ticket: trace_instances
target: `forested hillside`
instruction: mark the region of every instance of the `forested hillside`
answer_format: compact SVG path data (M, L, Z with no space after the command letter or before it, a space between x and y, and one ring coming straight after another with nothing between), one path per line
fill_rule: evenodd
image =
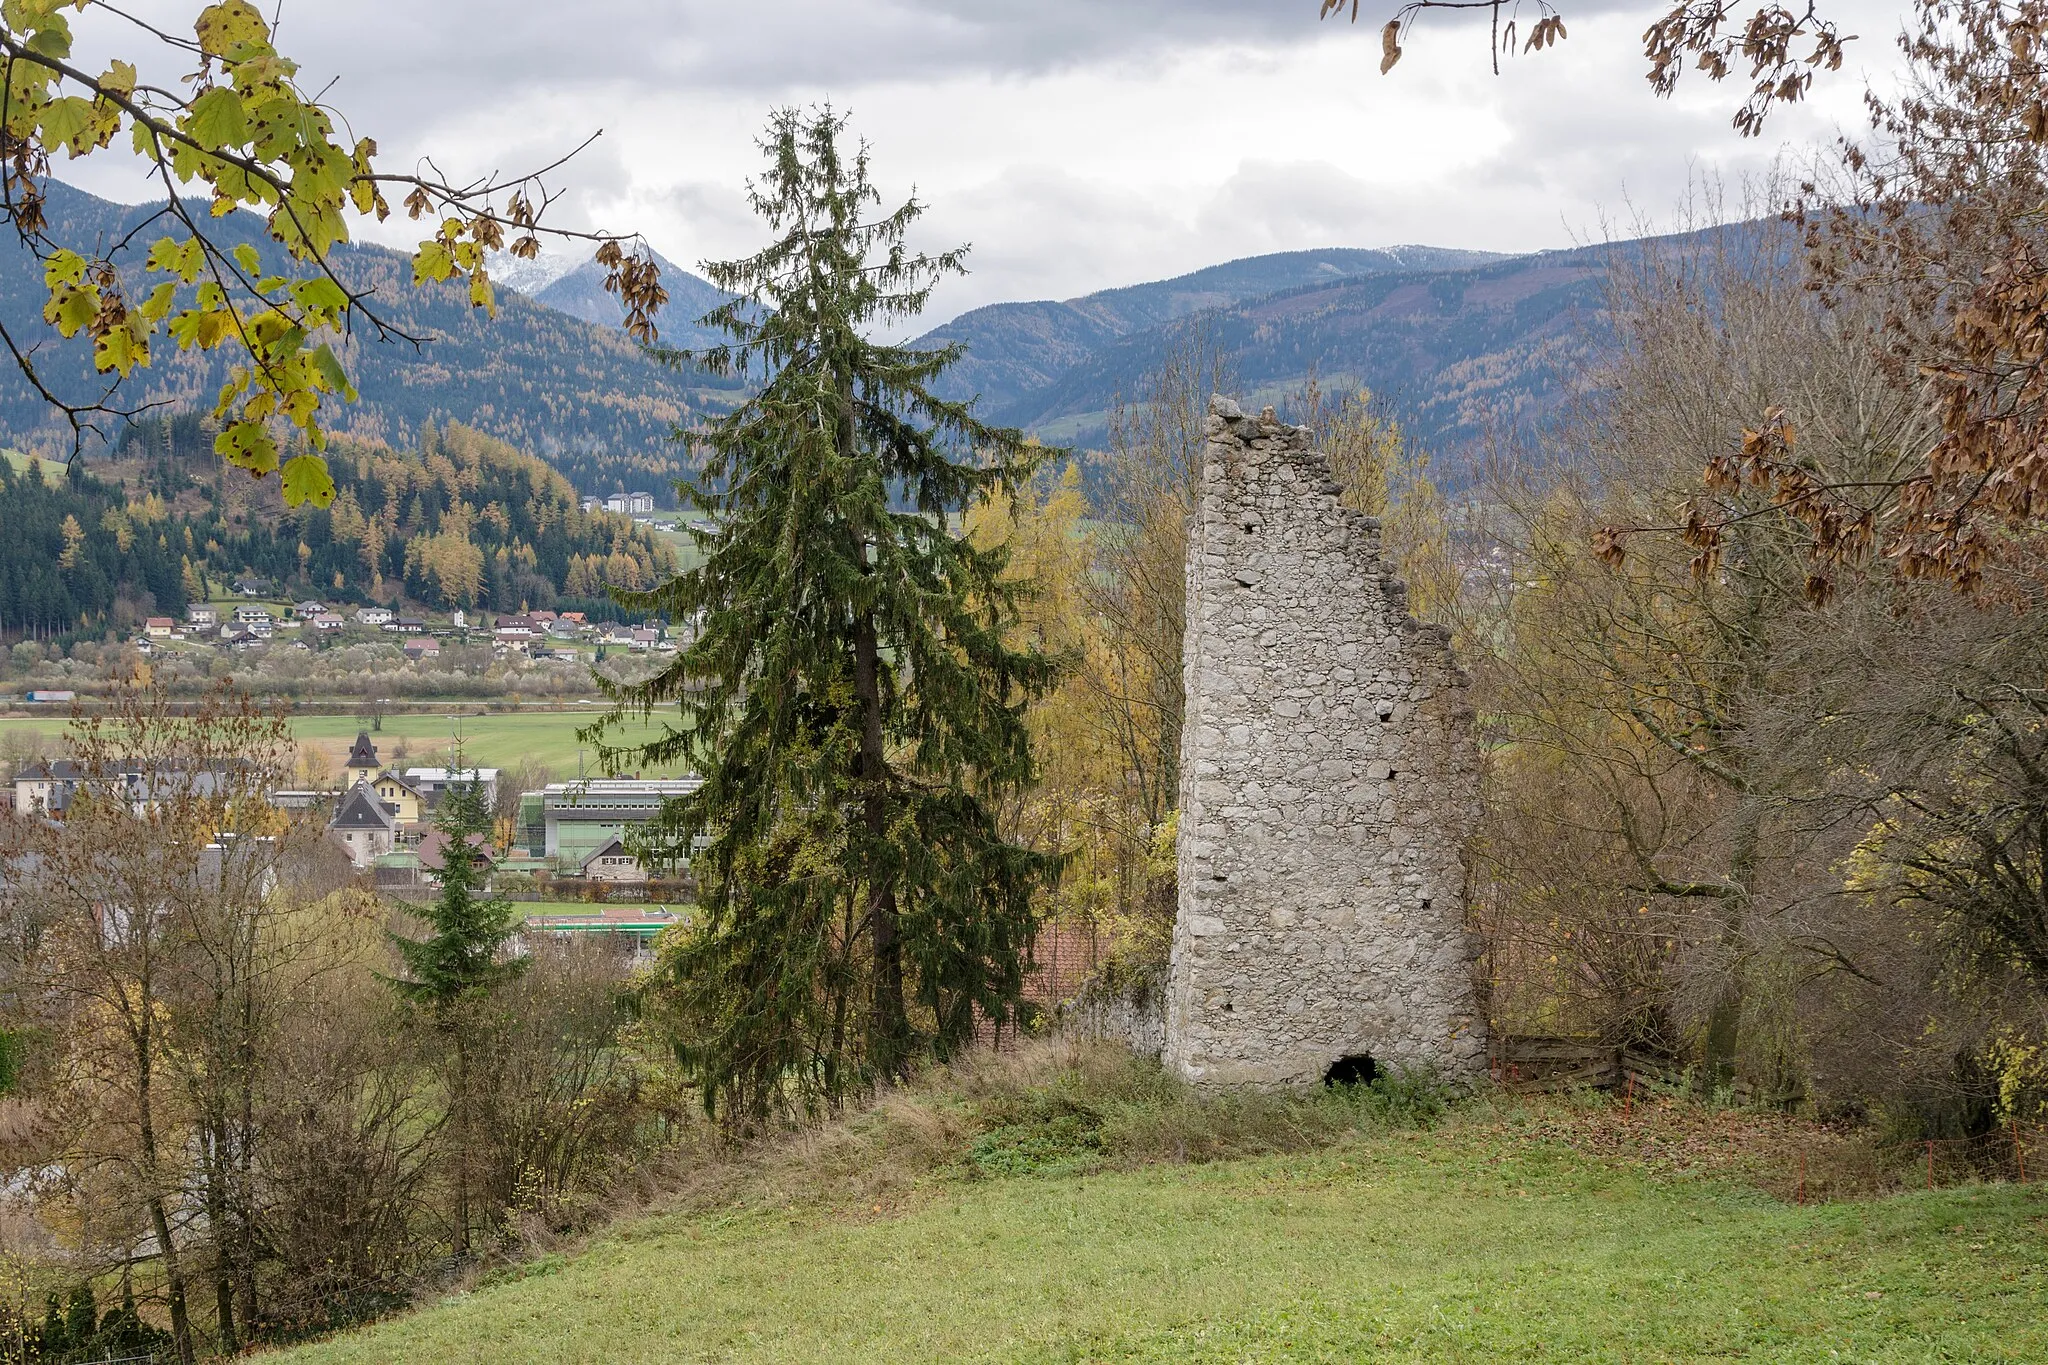
M967 352L941 385L948 397L980 396L983 415L1063 444L1101 447L1112 408L1171 352L1198 339L1220 352L1238 388L1254 401L1283 403L1315 372L1327 387L1366 386L1380 396L1453 484L1468 452L1486 435L1539 420L1603 343L1604 284L1615 259L1655 247L1624 242L1520 257L1415 246L1375 250L1335 248L1244 258L1171 279L1108 290L1071 300L1006 303L973 310L923 335L919 345L964 344ZM743 386L655 362L618 329L619 306L590 262L504 260L497 318L485 318L453 289L411 287L406 259L380 247L343 247L335 269L351 286L373 288L376 308L398 331L431 339L420 345L359 332L343 350L363 397L337 414L337 429L374 442L409 445L425 424L459 422L541 456L585 495L644 489L668 507L689 455L673 431L730 408ZM0 371L0 433L27 450L68 451L68 432L11 369ZM123 401L161 400L181 412L202 409L220 378L208 360L164 354ZM671 302L662 320L664 343L690 348L716 340L693 324L724 297L704 280L663 261ZM52 182L49 213L61 234L110 240L142 214ZM29 325L45 297L40 275L23 251L0 250L0 318ZM98 392L83 346L48 338L41 360L67 399ZM221 229L271 251L254 218L234 218Z
M1415 246L1379 250L1338 248L1268 254L1224 263L1170 279L1105 290L1071 300L992 304L969 312L920 337L919 345L962 343L968 350L941 385L948 397L978 396L996 412L1028 407L1032 396L1121 338L1163 327L1180 319L1288 290L1389 273L1460 269L1499 259L1498 254Z
M1175 348L1200 342L1218 351L1248 401L1283 405L1315 372L1326 387L1364 386L1388 402L1412 439L1441 456L1457 457L1492 430L1506 431L1540 415L1560 396L1566 376L1583 369L1605 340L1604 292L1611 251L1603 248L1519 258L1470 269L1384 274L1309 285L1207 312L1110 342L1044 385L995 409L995 416L1064 443L1097 444L1119 395L1129 399Z
M1608 344L1608 281L1617 264L1685 248L1700 238L1679 235L1504 258L1429 249L1304 252L1249 259L1174 280L1057 303L1000 305L970 313L926 335L924 343L963 341L971 351L948 379L956 396L979 392L988 416L1060 444L1101 447L1116 404L1138 402L1146 378L1191 346L1220 358L1229 384L1252 403L1286 407L1314 373L1326 391L1364 386L1381 398L1413 444L1432 453L1439 476L1453 487L1466 481L1475 450L1489 435L1526 434L1550 412ZM1702 235L1740 258L1777 240L1760 224L1743 224Z
M196 473L213 484L187 484L209 497L217 530L206 560L208 573L255 573L312 595L386 601L399 597L435 607L548 608L567 598L596 609L606 586L645 587L674 566L666 544L623 517L582 510L577 490L543 462L466 425L425 426L411 449L358 440L341 440L328 454L339 492L330 508L286 508L275 484L218 477L205 424L187 415L134 430L123 454L188 480Z
M732 391L703 376L679 374L651 359L615 326L598 326L500 288L495 320L472 308L461 291L443 287L413 288L405 257L380 247L352 246L338 249L331 264L350 288L374 290L373 308L398 331L426 340L420 345L359 330L341 350L362 398L336 413L336 429L365 439L406 446L427 423L459 422L542 456L585 494L644 488L668 503L685 453L671 438L675 428L728 405ZM38 360L59 396L76 402L101 392L84 343L48 336L39 314L46 295L40 269L27 252L11 244L0 248L0 316L16 334L44 339ZM163 349L150 369L135 376L141 386L122 390L125 406L147 399L190 411L209 406L221 379L215 359ZM11 444L52 454L69 453L70 432L9 365L0 371L0 431ZM147 211L111 203L51 181L48 210L54 232L71 240L114 241ZM246 240L273 258L277 253L253 215L235 215L213 226L222 241ZM696 317L687 301L675 314L679 342L697 338L685 325ZM160 231L152 226L117 258L135 260ZM668 284L681 299L694 298L687 281Z
M192 545L203 544L189 519L172 515L161 497L147 496L131 504L121 486L92 477L75 465L53 480L36 461L20 469L0 460L0 522L8 531L0 540L0 636L53 636L104 623L126 628L151 612L182 612L189 594L184 571Z
M674 567L669 547L623 517L582 511L576 490L545 464L469 427L425 425L412 449L347 438L329 452L339 493L330 508L285 508L275 483L226 477L211 451L211 432L189 413L133 427L112 460L75 464L49 481L26 471L0 471L0 517L12 532L0 540L0 631L41 635L129 628L147 614L174 614L252 573L288 596L502 610L560 607L616 617L604 586L646 586Z

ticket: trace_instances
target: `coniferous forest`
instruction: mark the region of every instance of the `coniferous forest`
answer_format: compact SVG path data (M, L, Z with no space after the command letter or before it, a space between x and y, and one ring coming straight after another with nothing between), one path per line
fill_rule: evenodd
M672 566L672 552L650 532L619 516L584 512L569 482L537 459L464 426L425 427L415 448L402 450L360 441L338 441L330 456L339 491L332 506L287 508L271 483L223 479L204 423L182 414L132 427L113 461L0 469L0 516L12 532L0 541L0 631L37 637L129 628L148 615L174 615L252 575L283 596L337 602L402 601L440 609L585 609L605 617L618 614L606 587L649 588Z
M161 497L147 497L132 505L121 486L94 477L77 466L54 469L54 482L40 463L17 471L0 462L0 522L10 529L0 540L0 631L28 636L62 635L92 624L143 614L181 612L189 598L183 572L196 534L191 520L171 515Z

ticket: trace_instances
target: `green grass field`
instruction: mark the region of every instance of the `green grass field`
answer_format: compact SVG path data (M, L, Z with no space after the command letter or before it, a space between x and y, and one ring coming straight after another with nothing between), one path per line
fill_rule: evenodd
M54 487L62 483L67 474L66 465L57 461L43 460L38 462L45 483ZM0 457L5 459L13 472L18 475L26 471L31 462L31 456L12 447L0 451Z
M672 548L677 556L679 570L687 570L696 566L702 561L703 555L693 537L681 527L681 521L656 523L655 534Z
M2000 1186L1800 1210L1728 1186L1667 1186L1532 1152L1474 1164L1430 1143L1386 1140L1343 1153L1075 1178L1016 1177L963 1188L907 1211L821 1217L808 1211L658 1218L620 1229L574 1259L542 1261L524 1279L455 1297L419 1314L285 1357L307 1365L403 1361L1215 1361L2037 1361L2048 1357L2048 1282L2041 1193Z
M388 763L402 745L407 765L431 765L448 757L459 726L468 760L479 765L509 768L528 758L548 766L563 780L577 775L579 748L588 774L597 774L596 749L577 741L575 731L601 713L602 707L590 706L567 712L522 711L518 713L450 715L387 715L372 738ZM295 717L291 722L294 735L321 748L338 762L364 723L350 714ZM44 716L0 719L0 735L12 730L34 731L59 741L68 721L61 713ZM658 732L657 725L629 725L618 732L622 739L647 738ZM643 776L668 775L648 769Z
M1177 1165L1155 1131L1153 1165L1047 1156L1059 1128L975 1130L959 1097L884 1106L863 1138L818 1138L803 1155L826 1179L753 1178L751 1188L616 1226L577 1254L545 1256L402 1318L281 1356L292 1365L366 1365L370 1362L983 1361L1023 1362L2022 1361L2048 1360L2048 1193L2035 1186L1987 1185L1799 1207L1718 1169L1627 1159L1567 1136L1593 1129L1497 1105L1467 1106L1431 1132L1361 1129L1309 1152ZM1685 1113L1670 1104L1653 1143L1703 1151L1772 1122ZM873 1174L920 1144L945 1152L913 1179L889 1181ZM1266 1140L1284 1141L1284 1116L1314 1117L1300 1107L1266 1114ZM1135 1120L1189 1123L1185 1106ZM1780 1138L1821 1131L1778 1123ZM1615 1125L1603 1101L1595 1127Z

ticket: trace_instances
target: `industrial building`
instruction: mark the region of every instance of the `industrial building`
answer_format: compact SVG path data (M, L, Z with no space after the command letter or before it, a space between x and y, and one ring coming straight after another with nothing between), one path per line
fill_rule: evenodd
M665 801L695 792L703 783L695 776L676 779L594 779L550 784L541 790L521 794L519 832L525 846L553 860L556 868L573 875L602 847L654 819Z

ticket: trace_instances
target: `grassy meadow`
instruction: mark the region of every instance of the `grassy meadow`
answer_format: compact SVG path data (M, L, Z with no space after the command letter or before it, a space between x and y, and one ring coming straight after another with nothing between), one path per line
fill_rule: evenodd
M663 1211L620 1222L581 1249L515 1265L407 1316L273 1358L299 1365L411 1361L615 1362L952 1360L1021 1362L2016 1361L2048 1359L2048 1191L1984 1184L1799 1205L1761 1189L1757 1178L1809 1141L1822 1154L1841 1144L1808 1124L1640 1102L1627 1120L1607 1101L1481 1099L1453 1109L1427 1130L1332 1113L1343 1101L1323 1098L1229 1111L1143 1097L1021 1101L966 1089L890 1099L873 1113L745 1162L737 1175L689 1180Z
M60 485L67 476L68 470L63 462L52 460L40 460L14 448L0 449L0 459L4 459L13 473L17 476L26 472L32 463L38 466L45 483L54 487Z
M372 737L386 762L398 761L402 749L405 764L431 766L449 758L459 729L468 760L482 766L510 768L527 759L545 764L562 780L577 776L579 749L588 775L598 773L596 749L577 740L576 729L589 723L602 707L590 706L562 712L529 711L475 714L388 714ZM290 725L300 743L325 755L337 772L363 722L352 715L294 716ZM39 732L56 745L69 722L59 709L46 716L0 718L0 736L15 731ZM652 736L659 732L659 722L622 726L612 743ZM671 775L646 769L643 776Z

